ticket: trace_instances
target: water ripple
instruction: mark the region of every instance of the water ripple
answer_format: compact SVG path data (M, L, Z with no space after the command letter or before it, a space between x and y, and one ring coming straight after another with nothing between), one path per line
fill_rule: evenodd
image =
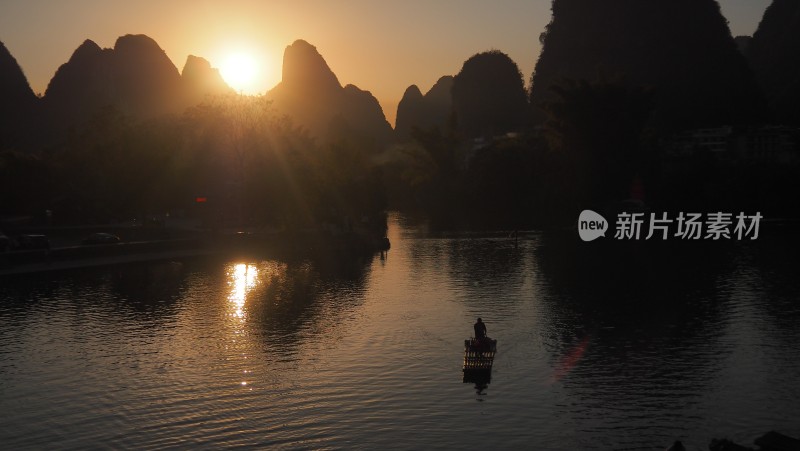
M704 447L712 436L725 436L746 443L771 428L798 436L800 385L800 310L795 266L773 265L771 258L787 261L784 248L735 248L722 255L705 255L701 265L688 257L683 265L635 261L627 254L598 266L601 256L552 245L543 234L523 234L516 250L499 235L449 235L402 229L393 222L389 255L347 262L208 261L182 265L146 266L127 273L99 270L36 281L30 279L0 286L0 441L5 448L116 449L256 448L297 449L459 449L463 448L524 449L535 443L542 449L659 449L679 438L694 448ZM462 383L461 351L476 316L482 316L500 346L489 385Z

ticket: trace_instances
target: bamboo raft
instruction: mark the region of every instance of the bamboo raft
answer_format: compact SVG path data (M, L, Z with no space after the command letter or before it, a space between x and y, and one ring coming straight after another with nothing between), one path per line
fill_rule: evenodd
M464 372L470 372L491 371L496 351L497 340L488 338L477 340L473 338L465 340L465 349L463 365Z

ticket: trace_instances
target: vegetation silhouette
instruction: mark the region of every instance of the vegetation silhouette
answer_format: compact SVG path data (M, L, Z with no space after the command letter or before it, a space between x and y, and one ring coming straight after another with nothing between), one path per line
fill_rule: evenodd
M339 223L347 216L354 222L366 217L378 222L385 207L377 171L359 151L344 141L327 147L319 146L303 131L286 118L278 116L265 98L228 95L213 98L181 115L135 122L112 107L105 108L80 131L69 135L60 148L40 157L16 152L3 152L0 168L5 173L3 195L11 195L9 201L1 203L5 214L20 213L37 214L45 209L55 210L57 223L109 223L165 213L195 215L214 227L250 225L267 225L286 228L302 228L325 222ZM201 205L194 202L198 196L208 200ZM24 187L31 187L21 196L17 194Z
M551 87L559 99L546 105L547 119L544 130L550 150L564 154L569 159L573 170L573 188L579 204L592 205L611 199L628 199L634 179L647 171L652 156L646 153L647 145L644 140L644 135L653 107L653 95L652 91L615 82L576 82L568 81L563 85Z
M454 78L444 77L423 97L415 86L409 87L398 109L398 136L402 143L390 156L385 170L387 187L398 187L389 192L390 203L427 216L439 227L513 227L530 221L532 215L529 203L536 180L532 173L532 158L534 153L528 145L527 138L514 135L524 131L528 120L528 108L522 76L514 62L502 52L490 51L475 55L465 62L461 71ZM443 106L449 104L451 108L447 115ZM451 83L449 103L446 90Z
M310 77L318 87L320 75L337 88L329 93L341 103L329 105L328 136L320 141L284 111L277 111L267 96L236 96L207 61L190 55L181 75L154 41L145 35L127 35L118 39L114 49L103 49L87 39L60 68L41 99L34 97L18 65L3 47L0 57L4 75L2 88L15 103L5 116L36 108L35 126L41 130L42 140L34 146L16 146L17 135L3 128L0 169L3 175L0 214L6 217L23 215L52 225L109 223L169 214L193 217L212 227L268 226L291 231L328 224L340 230L366 223L378 230L385 228L385 196L378 170L370 158L381 141L358 127L364 116L375 116L385 123L380 107L371 95L353 86L342 87L312 45L296 43L307 55L288 59L288 85L293 88L308 88L301 83ZM299 74L295 64L329 71Z
M789 0L774 0L767 9L758 28L746 49L746 55L768 100L776 122L784 124L800 125L800 113L798 109L800 102L800 62L796 56L800 51L800 3Z
M38 155L12 150L0 151L0 215L14 215L23 212L32 214L43 213L47 208L50 200L57 191L54 181L52 164Z

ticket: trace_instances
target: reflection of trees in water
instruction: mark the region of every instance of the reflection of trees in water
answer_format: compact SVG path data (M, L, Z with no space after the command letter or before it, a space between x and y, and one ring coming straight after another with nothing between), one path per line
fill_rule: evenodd
M732 280L737 283L729 288L738 291L740 296L748 297L754 300L751 304L758 309L754 314L764 317L767 321L754 322L755 325L761 325L764 334L768 336L784 349L796 348L800 337L800 302L800 285L797 278L799 266L796 253L800 237L792 235L762 236L758 241L744 244L736 260L737 277Z
M470 321L464 324L463 332L468 336L472 334L472 323L478 315L488 322L489 335L504 340L503 350L507 351L517 344L520 333L514 329L515 320L530 300L530 292L526 288L531 281L532 267L531 250L535 248L537 237L533 235L523 237L516 242L508 233L470 232L438 232L424 229L415 236L403 241L404 263L409 267L411 280L426 281L441 290L439 296L454 298L465 307L465 313L471 316ZM490 382L491 372L466 372L462 382L474 384L477 395L485 395Z
M629 380L630 387L592 391L592 398L605 403L604 393L612 396L628 389L648 390L657 387L667 389L677 384L708 384L712 369L724 356L718 341L722 338L726 318L725 299L718 292L719 282L731 276L731 246L696 242L632 243L613 241L609 242L583 243L565 237L547 236L535 255L545 283L545 295L542 300L545 342L555 367L584 342L587 347L571 373L575 387L587 388L612 381Z
M529 238L520 239L516 248L514 238L509 238L507 233L492 234L482 233L439 233L424 239L414 238L403 242L409 255L407 262L413 278L417 279L447 275L449 281L455 285L456 293L463 294L465 304L472 310L494 316L507 314L519 305L520 297L527 295L521 289L530 271L530 248L534 246L534 240Z
M313 260L298 260L279 264L276 270L264 272L257 286L248 293L247 306L247 315L257 324L268 342L280 345L293 345L307 335L328 334L340 323L343 313L361 304L365 280L371 263L371 258L360 259L345 257L320 258Z
M110 288L114 299L119 307L123 306L136 316L142 319L164 321L178 313L178 303L186 289L186 281L187 273L184 263L168 261L139 265L124 266L110 270Z
M94 306L105 305L110 307L122 317L160 322L165 321L177 313L177 303L186 289L184 264L173 262L153 263L118 266L101 269L94 268L55 273L48 273L29 275L18 277L13 280L4 280L0 292L0 299L4 306L0 311L0 317L7 315L19 319L43 300L74 303L77 307L86 302Z
M39 275L29 275L27 276L18 276L12 279L7 277L0 279L0 334L8 330L11 325L23 325L28 314L37 309L42 301L52 298L69 280Z
M559 388L578 401L565 413L584 428L607 429L636 425L648 435L631 433L629 444L668 443L676 433L695 420L708 424L749 414L750 428L775 423L775 411L790 412L781 400L790 398L796 386L790 357L800 336L797 326L798 313L796 273L797 263L790 261L794 248L786 242L722 243L680 241L627 243L612 241L585 243L547 235L535 255L543 282L541 323L544 343L554 375L550 382L561 381Z
M504 236L495 238L455 239L448 243L448 259L450 263L448 267L451 278L463 284L462 288L467 294L465 302L468 306L479 311L486 308L482 303L487 299L492 299L491 311L492 315L501 315L516 306L519 301L520 289L525 280L526 272L524 264L525 253L523 249L515 248L513 240Z

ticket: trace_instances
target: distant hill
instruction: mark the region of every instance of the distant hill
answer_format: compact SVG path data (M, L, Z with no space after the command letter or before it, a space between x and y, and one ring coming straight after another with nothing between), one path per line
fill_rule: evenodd
M291 117L296 123L308 129L310 133L323 142L339 139L344 136L370 140L379 148L393 139L393 131L384 114L376 98L368 91L364 91L353 85L342 86L323 58L314 46L303 40L298 40L286 48L283 60L282 80L278 85L267 93L267 98L273 101L276 110Z
M235 91L225 83L218 69L212 68L209 62L203 58L192 55L189 55L181 73L181 77L185 96L185 103L188 105L195 105L201 103L208 95L221 95L234 93Z
M46 111L58 126L76 125L92 116L102 107L112 105L124 114L135 117L147 117L172 112L178 112L183 105L181 90L181 78L177 69L154 40L144 35L127 35L118 38L113 49L102 49L91 40L86 40L73 54L67 63L60 66L47 88L43 99Z
M457 76L443 76L424 96L415 84L407 88L398 106L395 132L399 141L408 140L414 127L425 131L435 127L443 129L453 123L461 135L467 138L488 137L521 130L529 121L529 110L527 96L522 76L515 62L501 51L490 51L477 54L466 60Z
M735 42L715 0L553 0L552 19L541 39L543 47L533 75L531 102L537 110L556 97L550 88L566 79L594 81L618 81L622 84L654 88L655 96L654 124L667 128L684 128L753 122L763 118L764 103L753 76Z
M452 89L454 77L450 76L442 76L424 96L416 85L412 85L407 88L398 106L397 111L395 131L398 140L403 141L409 139L411 131L414 127L425 130L435 127L443 129L451 117L452 111Z
M453 106L459 130L468 138L481 137L489 137L520 130L527 123L528 105L522 76L516 64L504 53L497 51L490 51L474 55L465 62L461 70L454 78L452 90Z
M766 96L776 121L787 124L800 125L800 56L800 3L796 0L774 0L767 9L757 30L749 43L746 53L760 85Z
M157 43L146 35L126 35L117 39L113 49L103 49L91 40L84 41L74 52L68 62L60 66L48 86L42 101L45 118L56 134L73 126L79 126L90 119L105 107L112 107L127 116L136 119L153 117L168 113L180 113L187 107L199 103L209 94L220 94L232 91L224 82L216 69L211 68L207 60L189 55L182 75Z
M31 136L34 130L33 117L38 106L38 100L31 88L22 70L15 59L1 41L0 44L0 151L9 149L20 150L27 148L30 144Z

